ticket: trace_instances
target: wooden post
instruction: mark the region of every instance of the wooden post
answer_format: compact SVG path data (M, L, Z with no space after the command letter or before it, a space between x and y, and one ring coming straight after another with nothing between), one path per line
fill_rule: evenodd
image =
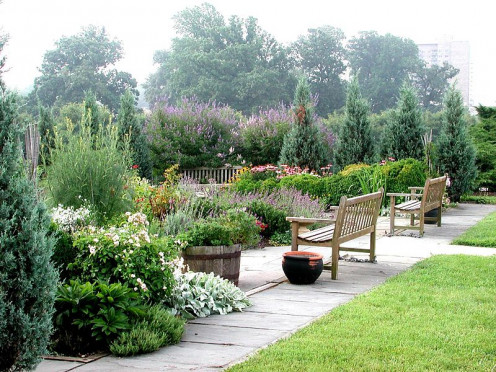
M292 222L291 223L292 236L291 249L293 251L298 251L298 246L297 242L299 230L299 223L296 221L294 221Z

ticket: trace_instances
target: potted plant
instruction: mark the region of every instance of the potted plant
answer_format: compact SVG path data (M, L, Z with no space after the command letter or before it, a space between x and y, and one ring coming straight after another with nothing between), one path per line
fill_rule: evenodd
M213 273L238 285L241 253L242 246L253 246L259 242L261 229L257 219L243 209L231 209L217 217L210 217L197 221L193 225L186 233L178 235L177 242L183 246L182 256L191 271Z

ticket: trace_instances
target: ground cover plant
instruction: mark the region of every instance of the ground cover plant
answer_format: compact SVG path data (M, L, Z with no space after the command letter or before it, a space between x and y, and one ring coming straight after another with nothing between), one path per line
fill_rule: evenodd
M228 371L352 371L356 370L379 371L407 370L411 371L468 370L488 371L494 368L496 360L496 311L494 304L496 289L494 274L496 267L496 257L448 256L431 257L417 264L410 270L390 279L383 285L334 310L322 318L288 338L263 350L247 361L233 367Z
M491 247L496 248L496 212L494 212L487 216L482 220L467 230L460 236L453 240L452 244L461 245L475 246L486 247Z
M484 195L465 195L463 196L462 196L460 201L463 202L473 203L478 204L488 204L495 205L496 203L496 196Z

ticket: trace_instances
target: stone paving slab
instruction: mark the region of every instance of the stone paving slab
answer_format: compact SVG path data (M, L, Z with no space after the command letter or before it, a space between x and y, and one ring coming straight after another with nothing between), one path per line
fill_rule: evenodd
M327 296L317 290L312 290L302 293L302 291L293 291L283 290L272 295L263 295L264 291L252 296L253 306L246 310L246 312L265 313L272 314L301 316L302 315L315 317L326 313L331 308L347 302L354 296L350 294L335 293L331 296Z
M111 356L104 358L77 368L76 371L155 371L183 370L186 371L196 370L200 371L217 370L226 366L234 360L238 360L245 355L254 351L255 347L246 347L234 345L218 345L207 343L182 342L178 344L163 348L153 353L141 355L133 357L119 358Z
M196 319L190 322L193 324L217 325L246 328L251 328L261 330L271 330L290 331L312 321L315 317L308 315L304 315L274 314L262 312L247 312L240 313L231 313L226 316L221 316L217 315L206 318Z
M259 348L272 342L286 335L288 331L276 330L265 330L261 333L259 329L244 327L235 327L211 325L188 323L185 328L185 332L182 338L182 342L188 342L203 343L225 345L234 345Z

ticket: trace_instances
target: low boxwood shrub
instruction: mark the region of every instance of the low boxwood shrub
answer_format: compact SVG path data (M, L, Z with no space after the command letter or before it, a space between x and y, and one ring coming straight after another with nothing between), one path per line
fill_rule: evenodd
M161 347L178 343L184 331L184 320L171 314L167 309L160 305L153 305L145 308L143 315L138 317L133 323L130 330L122 333L111 343L109 348L111 353L118 356L128 356L152 352L157 350Z

